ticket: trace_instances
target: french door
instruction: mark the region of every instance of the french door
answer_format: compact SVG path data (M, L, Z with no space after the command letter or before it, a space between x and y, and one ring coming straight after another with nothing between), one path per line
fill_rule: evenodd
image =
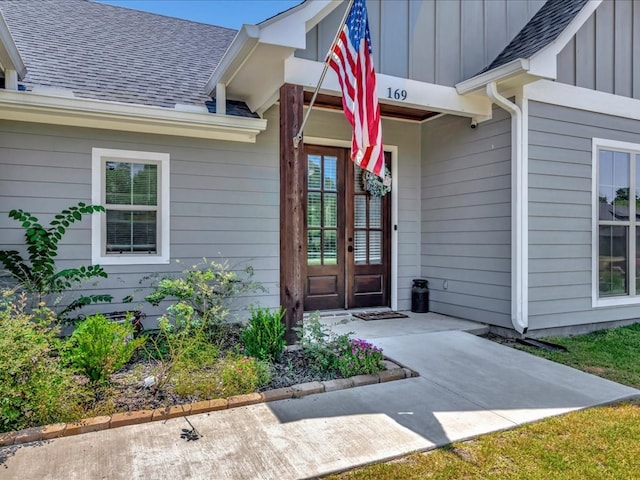
M362 177L363 171L349 159L349 149L308 145L304 147L307 166L306 201L306 255L305 310L318 310L388 306L390 299L390 240L391 208L389 194L381 198L370 195L363 187Z

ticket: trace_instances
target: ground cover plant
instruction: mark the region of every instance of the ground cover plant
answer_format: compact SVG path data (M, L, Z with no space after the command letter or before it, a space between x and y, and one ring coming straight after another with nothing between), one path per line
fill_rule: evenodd
M131 317L115 323L102 314L90 315L78 322L72 335L66 338L59 337L59 318L44 306L35 309L33 315L23 313L19 302L8 294L0 305L0 327L4 333L0 342L0 432L124 411L151 409L289 386L296 384L375 372L383 369L382 352L369 343L332 332L331 327L321 323L318 315L313 315L298 329L302 340L297 347L285 349L284 310L252 307L247 325L230 321L233 301L258 287L250 278L231 271L225 263L205 262L182 274L158 279L147 298L153 305L166 305L165 313L159 318L157 329L136 336Z

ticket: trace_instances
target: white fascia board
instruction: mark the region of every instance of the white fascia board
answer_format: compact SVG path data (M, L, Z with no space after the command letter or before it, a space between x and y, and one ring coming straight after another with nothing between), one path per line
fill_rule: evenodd
M582 9L557 38L552 42L530 57L529 61L530 63L529 67L530 73L542 78L557 79L557 56L571 40L576 35L578 31L593 14L603 1L601 0L589 0Z
M205 91L208 95L212 95L218 83L229 84L246 63L250 60L256 48L261 44L283 47L287 51L291 49L304 49L306 45L306 33L342 3L342 0L315 0L306 2L285 12L257 25L243 25L209 79L205 87Z
M640 120L640 100L608 93L546 80L540 80L524 87L527 98L534 101L571 108L631 119Z
M455 88L433 84L382 74L376 74L376 80L378 97L381 102L408 107L453 114L475 118L479 121L491 118L491 101L485 96L477 96L471 95L465 96L459 95ZM299 85L310 88L315 88L324 67L324 63L291 57L285 61L285 69L284 82ZM330 70L324 80L321 91L330 94L341 95L341 89L334 71ZM390 92L407 92L407 98L403 101L397 101L388 98Z
M26 67L12 36L8 26L1 11L0 14L0 63L3 70L14 70L21 79L26 75L27 71Z
M259 41L260 30L258 26L245 24L236 35L225 53L208 80L204 90L210 97L215 90L216 86L220 83L226 84L230 82L236 73L250 56L251 52L255 49Z
M344 0L315 0L308 1L298 6L260 24L260 42L297 49L304 49L306 46L306 34L310 30L342 3Z
M48 96L27 92L0 91L0 119L112 130L233 141L251 143L255 143L257 135L266 130L267 121L263 119L219 115L208 113L197 113L180 111L158 107L135 105L84 99Z
M501 66L483 73L471 78L458 83L455 86L458 93L463 94L475 93L484 90L488 84L494 82L498 83L512 77L529 72L529 61L525 59L519 58Z

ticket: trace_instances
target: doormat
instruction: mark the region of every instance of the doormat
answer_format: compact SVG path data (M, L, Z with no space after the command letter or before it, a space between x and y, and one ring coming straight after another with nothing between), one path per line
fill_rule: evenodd
M408 318L408 315L403 314L395 311L386 311L382 312L358 313L351 314L352 316L366 321L402 318Z

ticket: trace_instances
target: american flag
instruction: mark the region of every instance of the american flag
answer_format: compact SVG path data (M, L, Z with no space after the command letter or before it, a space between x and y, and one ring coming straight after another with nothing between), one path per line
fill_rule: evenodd
M372 57L371 42L365 0L354 0L343 29L340 33L330 54L329 64L337 74L341 89L344 114L353 128L352 145L352 160L361 167L383 178L385 173L381 123L376 87L376 80Z

